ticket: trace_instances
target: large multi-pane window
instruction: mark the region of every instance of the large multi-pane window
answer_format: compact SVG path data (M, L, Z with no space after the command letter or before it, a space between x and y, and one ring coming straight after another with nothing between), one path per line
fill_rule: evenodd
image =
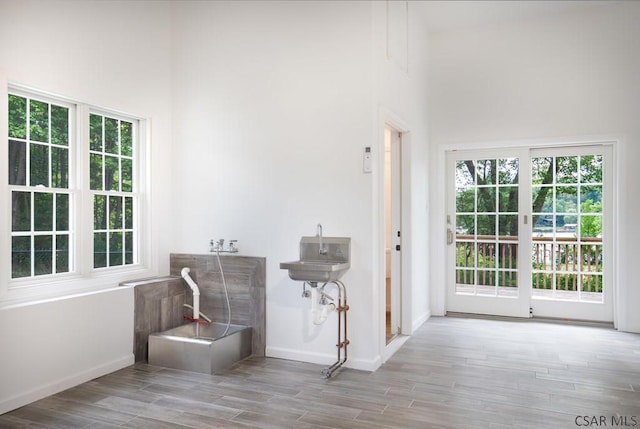
M136 220L138 200L135 179L138 121L132 118L93 111L82 115L77 112L89 112L71 103L18 91L8 93L8 182L11 198L11 278L19 279L136 264L138 260ZM80 243L92 243L93 259L78 254ZM79 226L90 224L94 227L83 236L78 236ZM91 200L91 220L85 219L89 214L82 202ZM89 130L82 133L77 130Z

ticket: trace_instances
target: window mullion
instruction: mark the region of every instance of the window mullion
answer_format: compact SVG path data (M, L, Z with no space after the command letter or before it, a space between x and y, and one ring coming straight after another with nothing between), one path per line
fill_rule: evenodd
M101 137L102 141L101 160L102 159L101 165L102 191L107 191L106 184L106 158L105 151L106 153L105 147L106 141L105 136L106 138L106 118L102 115L102 133Z
M48 103L47 106L48 134L47 137L47 144L48 168L47 176L48 178L48 186L53 188L53 167L52 160L53 162L52 155L52 127L53 129L51 110L51 104Z
M31 183L31 133L31 129L30 125L31 119L31 110L30 108L31 98L27 97L26 110L26 117L25 134L26 138L25 143L25 164L26 169L25 178L25 185L30 187Z
M93 193L90 189L90 173L89 132L89 106L80 103L77 107L75 118L76 122L75 145L75 158L77 168L74 175L75 183L73 187L74 193L73 223L75 230L73 241L76 250L73 255L76 271L85 276L90 274L92 265L93 245L92 223L93 219L92 213Z
M30 232L29 230L30 238L30 274L32 277L35 273L35 211L35 193L32 191L29 192L30 204Z
M58 192L53 192L52 213L53 217L52 222L52 273L55 274L58 272L57 267L57 222L57 208Z

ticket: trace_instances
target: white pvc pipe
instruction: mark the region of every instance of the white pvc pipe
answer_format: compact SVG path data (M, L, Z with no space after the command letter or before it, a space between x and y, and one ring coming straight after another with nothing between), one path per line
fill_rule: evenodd
M324 322L327 318L330 313L331 312L335 310L335 305L332 303L328 304L323 306L321 316L322 322Z
M311 313L313 322L316 326L322 323L322 321L318 321L317 315L318 313L318 296L317 287L311 287L311 300L312 304Z
M316 287L311 287L311 293L312 307L311 311L313 323L316 325L320 325L326 321L331 311L335 311L335 305L332 303L324 305L319 305L319 301L318 297L319 293Z
M197 285L189 275L190 269L191 268L185 267L181 270L181 275L183 279L187 282L192 291L193 297L193 319L198 320L200 315L199 306L199 298L200 294L199 289Z
M200 312L200 317L207 321L209 324L213 322L212 321L208 316L207 317L204 313ZM190 309L192 312L194 308L192 305L188 304L184 303L186 304L183 304L183 307Z

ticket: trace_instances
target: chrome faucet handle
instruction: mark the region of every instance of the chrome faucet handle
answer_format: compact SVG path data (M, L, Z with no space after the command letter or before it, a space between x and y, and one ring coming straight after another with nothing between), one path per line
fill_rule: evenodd
M229 241L228 250L229 252L234 253L238 251L236 244L238 240L231 240Z

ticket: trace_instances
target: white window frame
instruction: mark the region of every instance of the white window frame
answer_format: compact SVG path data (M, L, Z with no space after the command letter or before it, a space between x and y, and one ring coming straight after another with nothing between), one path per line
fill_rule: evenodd
M12 83L0 76L0 133L3 142L0 149L0 175L3 184L0 199L5 202L0 205L0 308L24 303L98 291L118 286L122 282L153 275L150 241L151 221L148 208L150 200L149 160L150 138L149 128L150 120L141 116L106 108ZM71 106L69 154L69 191L71 195L70 232L73 237L70 241L70 272L11 279L11 191L8 182L8 93ZM136 123L137 139L134 149L134 193L137 199L137 209L134 215L135 242L134 247L138 252L133 264L99 268L93 268L93 192L90 188L89 173L90 168L88 142L90 112Z

